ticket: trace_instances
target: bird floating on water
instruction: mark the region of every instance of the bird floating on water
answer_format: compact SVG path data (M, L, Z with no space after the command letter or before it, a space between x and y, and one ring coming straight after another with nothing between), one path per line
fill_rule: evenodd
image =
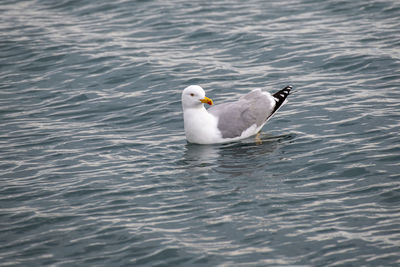
M210 144L231 142L250 137L257 134L266 123L287 100L286 99L290 92L293 86L287 86L272 95L259 89L256 89L241 97L237 101L213 105L213 101L205 95L203 88L197 85L190 85L183 90L182 95L182 102L184 121L184 125L186 138L189 143L204 144ZM206 109L203 104L209 104L211 107Z

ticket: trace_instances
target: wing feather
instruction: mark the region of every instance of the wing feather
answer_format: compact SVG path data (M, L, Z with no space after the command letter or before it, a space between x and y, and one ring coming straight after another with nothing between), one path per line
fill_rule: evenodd
M209 112L218 118L218 129L221 131L223 138L232 138L241 136L242 133L253 125L262 126L273 112L276 103L274 99L270 94L257 89L256 89L242 97L238 101L211 106L208 110Z

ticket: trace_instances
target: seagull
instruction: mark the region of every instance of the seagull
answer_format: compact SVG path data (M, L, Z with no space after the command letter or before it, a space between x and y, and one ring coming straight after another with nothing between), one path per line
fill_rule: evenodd
M232 142L247 138L251 136L256 135L281 106L286 103L286 99L290 92L293 86L287 86L272 95L259 89L255 89L247 94L242 96L236 101L213 105L213 101L205 95L203 88L197 85L190 85L183 90L182 95L182 103L184 122L184 126L186 138L189 143L202 144L212 144ZM206 109L203 104L209 104L211 107Z

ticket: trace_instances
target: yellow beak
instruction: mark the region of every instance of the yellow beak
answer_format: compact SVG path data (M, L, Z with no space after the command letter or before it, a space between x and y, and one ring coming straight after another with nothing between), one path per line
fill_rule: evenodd
M206 97L202 98L204 99L200 99L200 102L205 103L211 105L213 105L213 102L210 98Z

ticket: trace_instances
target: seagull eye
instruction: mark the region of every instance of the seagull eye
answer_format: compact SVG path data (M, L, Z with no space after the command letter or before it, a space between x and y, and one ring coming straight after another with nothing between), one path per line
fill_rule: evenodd
M195 95L192 93L189 95L193 97Z

